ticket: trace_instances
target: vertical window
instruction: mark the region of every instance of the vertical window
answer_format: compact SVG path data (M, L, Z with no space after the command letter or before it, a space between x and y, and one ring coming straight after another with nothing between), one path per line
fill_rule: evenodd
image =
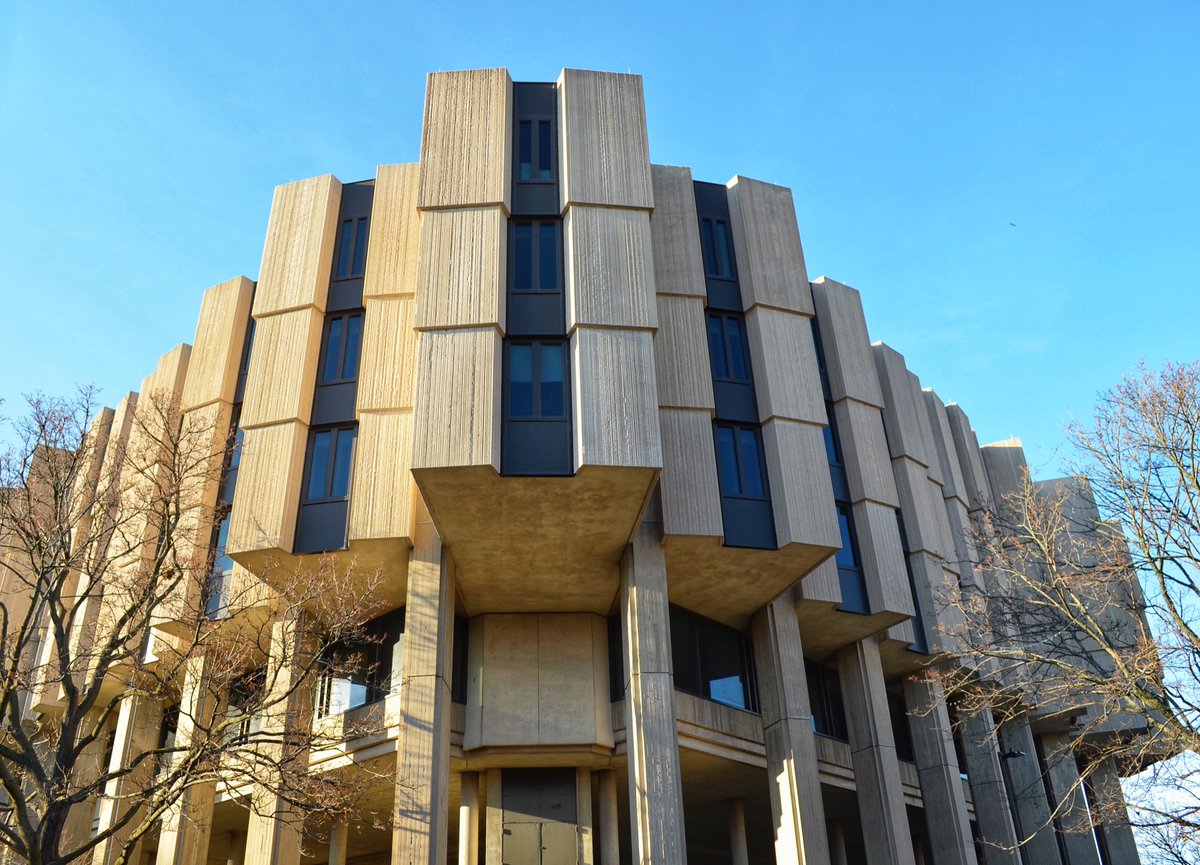
M363 624L359 637L328 646L322 655L321 663L324 668L319 681L317 699L317 714L322 717L339 714L353 708L383 699L394 690L402 664L404 624L404 609L400 608Z
M722 495L761 499L767 496L762 450L759 430L755 427L725 424L716 424L715 431L719 480Z
M512 275L511 287L513 292L557 292L561 290L559 221L530 221L526 222L514 222L512 230L513 234Z
M736 708L757 712L758 708L750 642L743 633L674 605L670 609L672 660L675 688Z
M750 382L743 322L741 315L710 312L707 320L709 345L714 379L746 383Z
M332 316L327 319L321 368L320 384L338 383L356 380L357 376L361 346L363 322L362 312L354 312L344 315Z
M703 216L700 221L702 247L705 264L706 275L724 279L733 279L729 226L726 221Z
M364 216L356 219L347 219L342 221L337 259L336 278L343 278L361 276L365 266L365 258L368 239L369 217Z
M824 438L828 461L831 467L840 467L844 465L840 442L837 432L835 410L833 403L825 402L828 422L824 429Z
M549 119L523 119L518 121L517 147L518 155L517 178L518 182L548 182L554 180L554 144L553 121Z
M347 498L357 429L354 425L348 427L314 430L310 440L309 457L305 487L305 498L307 502L341 500Z
M838 673L835 669L820 665L806 659L805 664L807 684L811 704L813 729L816 733L842 741L848 741L848 729Z
M536 341L532 342L513 342L508 345L508 418L539 418L558 419L566 416L567 408L565 370L565 344L560 341Z
M836 554L836 561L839 568L855 570L860 570L860 566L855 535L853 528L853 521L850 504L838 502L837 510L841 541L841 547Z
M900 760L911 762L915 760L914 750L907 707L903 695L889 690L887 694L890 719L897 756Z

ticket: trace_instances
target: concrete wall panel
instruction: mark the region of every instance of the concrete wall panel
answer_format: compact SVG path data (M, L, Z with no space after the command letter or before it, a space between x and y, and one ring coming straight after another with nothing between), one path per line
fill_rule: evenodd
M411 411L370 412L360 415L358 434L356 438L348 535L350 540L381 538L411 537L413 484L411 469L413 417Z
M835 404L835 414L837 430L846 468L848 484L852 501L867 499L893 507L898 505L895 481L888 455L882 416L879 409L847 398Z
M912 596L909 586L894 508L869 501L854 503L852 510L867 587L870 610L874 613L886 611L911 615L913 611Z
M801 543L833 547L840 547L840 538L836 520L832 490L821 427L788 420L774 419L763 424L763 440L772 498L778 544Z
M665 535L680 535L723 536L723 527L714 448L711 416L707 412L664 409L659 412L663 452L663 469L660 485L663 515L663 530Z
M657 301L659 327L654 338L658 402L660 406L703 409L711 413L714 409L714 399L710 357L708 351L705 306L702 299L658 294Z
M929 465L920 417L926 415L925 405L916 403L903 356L890 347L879 342L872 346L880 384L884 398L883 415L891 457L907 456L925 466Z
M883 402L859 292L852 288L825 277L820 277L811 284L814 305L822 336L823 347L830 383L832 398L838 400L848 397L874 406L882 406Z
M417 209L419 164L398 164L378 166L371 212L371 226L363 288L364 299L400 295L411 295L416 289L419 236L419 215Z
M651 227L656 291L660 294L673 294L706 298L706 284L703 269L692 174L689 168L658 165L651 165L653 188L654 210L651 222Z
M776 417L823 425L826 416L809 317L766 307L754 307L745 317L760 418L764 421Z
M312 306L266 317L257 321L244 399L241 424L245 428L290 421L308 422L311 412L324 318L322 311Z
M507 224L504 212L499 206L424 212L421 218L417 288L416 328L421 329L497 325L504 328L504 288L507 263Z
M506 211L510 209L512 118L512 85L507 69L493 69L431 73L427 80L417 205L421 209L469 207L483 205L503 205Z
M298 420L245 430L238 482L238 493L232 512L227 548L231 554L262 549L279 549L290 551L294 534L307 437L307 426Z
M598 465L658 468L662 466L662 450L657 418L657 397L655 383L653 339L650 332L581 328L575 331L571 339L572 372L577 466Z
M635 75L565 69L558 80L561 173L559 186L562 210L572 203L651 209L654 205L641 76Z
M418 337L413 460L413 469L481 465L500 466L500 400L501 338L494 328L423 331Z
M413 327L415 301L410 297L389 297L367 300L357 395L358 412L411 408L413 404L413 384L418 336Z
M572 206L567 212L563 224L567 292L566 315L568 332L579 324L631 328L653 328L657 326L654 281L654 265L651 247L650 215L646 211L610 208Z
M253 309L256 318L273 313L313 306L323 311L328 291L341 191L341 183L330 174L278 186L274 195Z
M791 189L738 176L729 183L728 199L733 232L740 288L745 310L760 305L813 315L813 304L797 225Z
M964 490L970 511L974 511L990 503L992 496L975 432L971 427L969 419L958 404L951 403L946 406L947 415L963 480Z
M181 403L183 410L195 409L214 401L232 402L235 394L238 372L254 289L253 283L244 275L212 287L204 293Z

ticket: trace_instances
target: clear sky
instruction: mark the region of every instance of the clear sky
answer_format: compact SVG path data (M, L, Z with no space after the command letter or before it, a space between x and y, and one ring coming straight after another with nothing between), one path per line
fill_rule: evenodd
M417 160L426 71L507 65L516 80L553 80L563 66L634 72L644 75L652 160L691 166L697 179L726 182L735 172L792 187L811 279L825 274L862 290L871 337L890 343L943 399L962 403L984 441L1022 435L1030 461L1048 474L1066 417L1086 414L1094 396L1143 359L1151 365L1200 356L1200 5L1193 0L1135 3L1059 0L757 3L314 3L54 3L8 0L0 9L0 287L6 335L0 341L0 411L14 413L23 391L65 393L77 382L95 382L110 405L136 386L162 352L192 338L202 290L238 274L257 275L273 186L330 171L346 182L374 176L376 165Z

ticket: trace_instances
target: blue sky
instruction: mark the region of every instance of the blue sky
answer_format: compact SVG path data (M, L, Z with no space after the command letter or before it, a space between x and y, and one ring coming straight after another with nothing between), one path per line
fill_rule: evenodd
M1152 3L929 0L922 2L480 4L284 3L109 4L9 2L0 11L0 289L7 328L0 346L0 412L13 413L24 391L68 392L76 382L95 381L110 405L151 370L158 354L192 337L202 289L238 274L256 277L272 191L277 184L329 171L348 182L373 176L376 165L417 159L426 71L506 65L516 80L553 80L564 65L643 74L653 161L692 166L696 178L723 182L737 172L792 187L811 278L825 274L862 290L872 338L889 342L943 399L961 402L985 441L1021 434L1031 461L1049 474L1066 417L1086 414L1095 394L1138 364L1197 358L1200 317L1200 7L1192 0Z

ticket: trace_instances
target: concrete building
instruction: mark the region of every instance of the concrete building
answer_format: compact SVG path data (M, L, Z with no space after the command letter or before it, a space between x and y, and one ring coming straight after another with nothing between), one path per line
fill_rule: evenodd
M807 273L790 189L739 176L724 184L695 180L688 168L651 164L640 77L565 69L554 83L514 83L505 69L430 74L419 163L381 166L374 178L346 184L327 174L276 189L258 282L240 276L205 292L195 342L166 354L146 386L177 392L185 412L205 412L235 426L241 443L236 485L210 491L233 505L218 529L212 615L224 616L220 585L255 578L269 562L328 554L383 566L391 611L371 625L386 644L375 667L321 684L313 723L384 709L377 734L346 742L343 752L380 770L375 809L393 815L390 827L353 819L317 842L247 811L244 791L219 791L193 804L191 832L170 824L144 846L143 865L290 865L294 863L655 863L1130 865L1138 860L1127 825L1093 821L1082 792L1066 814L1050 817L1055 790L1070 790L1077 742L1036 712L999 730L984 714L952 722L943 693L921 670L946 658L944 591L967 591L988 577L972 564L965 533L986 503L1013 486L1020 445L980 446L963 410L924 388L896 349L870 341L857 290ZM125 403L108 420L119 436Z

